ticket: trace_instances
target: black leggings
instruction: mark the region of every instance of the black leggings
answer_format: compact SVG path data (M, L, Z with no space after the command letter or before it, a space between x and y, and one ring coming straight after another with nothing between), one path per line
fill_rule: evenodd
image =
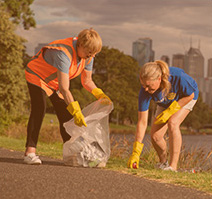
M27 83L31 100L31 111L28 123L27 130L27 138L26 147L36 147L40 130L46 110L46 94L44 90L43 90L39 87L29 83ZM71 119L72 117L71 115L66 108L67 106L64 100L58 97L58 96L55 91L49 98L51 101L53 105L58 119L60 124L60 133L64 142L65 142L70 139L70 135L68 134L63 126L63 124Z

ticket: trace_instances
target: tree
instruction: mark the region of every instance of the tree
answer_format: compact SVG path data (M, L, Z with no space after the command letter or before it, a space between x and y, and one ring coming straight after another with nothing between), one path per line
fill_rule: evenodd
M0 126L8 125L11 121L16 119L23 114L24 108L23 104L26 100L26 85L24 76L23 63L23 51L24 47L23 45L24 39L14 33L15 27L13 23L9 20L9 16L2 6L0 6L0 47L1 45L0 52L0 110L1 116L0 122Z
M139 78L138 80L139 67L137 62L130 56L126 55L118 50L113 48L109 49L108 47L103 47L100 53L96 56L94 64L94 68L95 70L93 76L94 81L99 87L103 89L106 94L110 97L114 104L114 110L112 113L112 117L115 118L117 123L123 123L126 118L132 122L135 122L137 118L138 95L140 87Z
M30 9L30 5L32 4L34 0L0 0L0 4L4 9L5 12L7 12L14 23L18 24L22 23L25 29L29 29L31 27L35 27L36 25L36 23L34 19L34 14L32 10Z

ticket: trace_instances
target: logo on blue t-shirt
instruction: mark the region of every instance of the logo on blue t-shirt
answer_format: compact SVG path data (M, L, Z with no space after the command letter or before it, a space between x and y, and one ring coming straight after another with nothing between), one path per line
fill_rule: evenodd
M175 98L176 94L177 93L172 92L170 93L168 93L167 98L169 100L173 100Z

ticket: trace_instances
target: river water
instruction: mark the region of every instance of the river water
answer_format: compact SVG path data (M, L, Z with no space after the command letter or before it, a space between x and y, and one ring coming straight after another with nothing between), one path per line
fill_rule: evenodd
M205 164L205 168L208 169L212 170L212 135L182 135L182 148L181 153L188 154L188 153L193 154L199 157L200 155L201 160L208 158L207 159L207 164ZM113 151L114 147L121 149L123 153L122 156L127 156L129 157L132 151L132 148L135 137L135 135L131 134L112 134L110 135L111 139L111 148ZM151 142L150 134L146 134L143 141L144 145L144 147L143 152L147 151L152 147ZM206 157L210 154L209 158Z
M212 135L182 135L182 146L186 148L184 149L187 150L202 149L207 152L208 152L212 151ZM124 141L124 143L128 142L131 146L133 144L135 137L135 135L131 134L111 134L111 138L115 140L119 143L122 144ZM147 148L151 146L151 139L149 134L146 134L143 141L144 144Z

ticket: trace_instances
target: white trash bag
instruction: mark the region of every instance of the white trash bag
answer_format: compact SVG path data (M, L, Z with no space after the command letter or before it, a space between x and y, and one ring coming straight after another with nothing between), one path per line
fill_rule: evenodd
M69 141L65 142L63 146L63 159L65 164L71 166L96 167L105 167L108 160L110 156L110 149L109 126L109 115L113 108L113 104L105 105L100 103L100 99L90 104L82 110L85 120L87 127L84 126L80 127L74 124L74 118L63 124L67 132L71 137Z

